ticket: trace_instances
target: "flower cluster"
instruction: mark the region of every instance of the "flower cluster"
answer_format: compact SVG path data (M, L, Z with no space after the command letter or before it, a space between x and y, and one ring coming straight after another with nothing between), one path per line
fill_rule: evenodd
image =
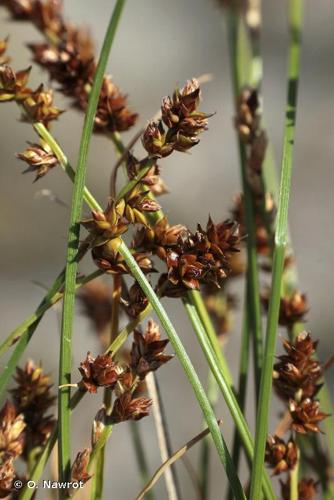
M23 415L26 426L26 432L25 455L32 449L45 444L53 429L55 424L55 420L52 416L47 414L56 399L51 393L52 384L48 375L44 374L41 366L37 366L30 360L23 369L17 367L15 379L17 385L11 391L15 406L19 412Z
M154 158L154 162L151 168L147 171L146 175L141 178L141 183L145 188L149 188L151 192L154 196L159 196L168 192L167 186L160 176L161 169ZM141 169L147 166L148 162L147 158L143 159L145 160L138 161L129 151L126 163L127 169L127 173L130 180L136 179Z
M104 212L92 211L92 218L83 220L82 225L87 229L89 233L84 245L92 249L92 256L94 261L98 267L109 273L116 274L121 274L128 273L128 269L123 258L118 251L122 241L120 236L127 231L129 224L135 222L146 223L145 212L157 209L158 205L147 198L145 193L138 193L136 188L129 195L117 202L111 201ZM148 272L152 270L152 264L147 253L135 252L133 256L144 272Z
M40 367L35 366L33 362L29 360L24 369L17 368L15 379L17 385L11 391L13 398L13 403L7 401L0 413L0 497L6 497L15 491L14 482L16 478L22 479L16 472L14 466L15 460L20 457L27 462L32 451L37 455L45 444L53 429L55 424L53 417L46 414L52 405L55 399L50 392L51 386L49 377L45 375Z
M321 367L318 361L314 358L317 342L313 342L310 336L307 332L302 332L297 337L293 344L288 341L284 341L285 354L279 357L279 361L274 365L274 386L280 397L288 402L290 412L292 420L292 428L298 433L319 432L318 423L328 415L320 411L319 402L314 399L320 388L319 380L321 379L322 373Z
M288 328L291 329L295 323L301 322L305 322L305 316L308 311L308 306L306 294L301 293L298 289L286 296L281 298L280 304L279 317L279 324ZM268 310L270 293L268 289L262 296L262 303L266 311Z
M96 393L99 386L110 388L114 393L116 398L114 402L110 416L112 423L118 423L128 420L138 420L149 414L151 400L144 396L137 397L136 393L140 384L145 378L148 373L156 370L161 366L169 361L173 357L164 353L168 340L161 339L158 325L150 320L144 334L135 329L133 342L128 361L125 354L115 361L110 353L93 358L89 352L86 358L81 364L79 370L82 376L79 386L80 390L86 390L91 393Z
M267 440L266 447L265 459L267 463L273 470L273 474L277 475L282 473L293 469L296 465L298 457L297 446L293 439L290 438L287 442L277 436L269 436Z
M15 101L22 105L30 120L37 122L41 122L48 127L51 121L56 120L62 111L53 104L53 92L50 90L46 90L40 85L35 91L27 86L31 67L17 72L8 65L0 65L0 102Z
M93 44L88 33L65 21L63 17L62 2L58 0L43 2L39 0L5 0L5 4L14 17L31 21L46 37L49 42L28 44L33 53L34 61L47 70L52 78L60 84L60 90L73 99L73 103L82 110L86 109L91 88L96 70L96 63ZM127 106L126 98L112 81L109 75L105 75L104 78L95 121L96 130L108 132L123 131L128 130L136 122L137 114L132 112Z
M29 147L22 153L17 153L17 157L28 164L28 168L23 173L34 171L32 172L36 172L36 176L35 181L47 174L50 170L59 164L59 162L49 146L42 139L39 144L29 143Z
M135 236L134 245L145 248L150 248L152 252L157 254L167 264L167 273L161 276L159 282L159 289L165 295L173 297L183 296L188 289L199 289L201 283L206 284L212 284L219 288L229 272L229 259L231 254L238 252L239 240L239 233L238 224L229 220L215 225L210 217L205 230L199 224L196 232L192 233L182 226L170 226L165 219L160 221L152 228L142 230Z
M24 430L26 426L23 415L18 413L14 405L7 401L2 409L0 413L0 498L7 497L13 489L13 484L16 474L14 467L14 461L22 454L24 445Z
M199 82L195 79L192 80L187 82L185 86L180 89L176 89L172 97L166 96L162 101L161 112L162 118L158 121L151 121L147 126L144 132L142 140L143 145L150 157L165 157L171 154L174 150L184 152L186 152L199 142L198 135L207 129L208 119L209 115L197 110L200 100L200 89Z

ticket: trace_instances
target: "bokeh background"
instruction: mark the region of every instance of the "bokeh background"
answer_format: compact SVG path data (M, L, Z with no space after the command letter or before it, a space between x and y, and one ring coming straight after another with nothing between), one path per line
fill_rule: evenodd
M171 191L161 201L172 223L183 223L194 228L197 222L206 223L209 212L216 220L228 217L232 196L240 190L238 159L233 124L232 98L224 22L216 2L208 0L128 0L107 68L120 88L128 94L131 105L139 114L138 128L157 111L162 96L171 93L176 84L182 85L186 79L206 73L213 74L213 80L204 86L202 110L216 113L210 121L210 129L190 155L174 154L162 162L163 176ZM290 215L290 226L300 274L301 289L307 293L311 306L307 326L320 341L319 354L324 361L333 352L333 287L334 199L332 194L334 179L334 102L333 98L334 78L334 5L332 0L306 0L304 46ZM36 307L43 294L40 284L48 286L64 265L71 185L59 168L34 185L31 175L22 176L23 165L13 155L24 149L26 141L35 139L32 127L19 121L19 111L13 103L0 106L0 132L1 157L0 180L1 281L0 324L3 338ZM280 163L284 112L287 42L287 1L263 1L264 115L276 160ZM201 430L201 415L189 386L176 359L158 372L174 450ZM132 500L141 489L128 424L122 424L115 429L108 448L106 499ZM57 380L59 338L59 310L50 312L43 320L23 359L42 360L45 369ZM112 144L105 137L94 137L90 153L87 184L102 204L107 199L110 170L116 159ZM107 0L92 1L68 0L63 3L66 15L71 20L88 26L99 49L113 3ZM30 55L25 43L42 38L30 24L10 21L4 8L0 7L0 37L10 35L10 51L15 69L29 66ZM179 301L165 301L168 310L204 383L207 375L207 368ZM83 115L69 109L52 128L72 163L76 162ZM90 396L73 415L74 453L89 444L90 424L100 402L99 396ZM80 309L75 324L74 367L78 366L88 349L96 354L99 345ZM152 472L160 462L152 418L148 418L138 424L142 431ZM213 449L211 499L221 498L226 482ZM235 375L237 370L240 323L238 319L226 349L226 355ZM184 500L193 499L196 495L183 465L179 463L178 470ZM220 401L216 414L224 419L224 433L228 443L232 436L232 426L225 405ZM35 66L32 73L32 84L47 82L47 75ZM272 431L281 407L275 399L272 404ZM253 422L252 384L249 385L248 419ZM161 479L156 488L158 499L166 498L164 483ZM55 203L40 193L49 190L66 205ZM197 467L198 449L188 454L193 464ZM68 102L58 94L56 100L60 107L68 107ZM88 258L82 266L83 272L93 268ZM38 497L47 499L48 492L44 491ZM78 379L78 372L74 370L74 379ZM241 294L240 283L235 290Z

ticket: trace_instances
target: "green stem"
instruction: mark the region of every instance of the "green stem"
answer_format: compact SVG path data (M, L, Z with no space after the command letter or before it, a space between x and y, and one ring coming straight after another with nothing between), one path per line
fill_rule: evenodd
M297 462L294 468L290 473L290 500L298 500L299 498L298 487L299 467L299 457L298 455ZM299 456L299 451L297 451L297 452Z
M190 302L193 304L202 323L213 350L219 362L220 370L231 389L234 391L233 384L233 379L227 362L218 339L217 334L213 325L210 317L200 292L195 290L192 290L187 293Z
M192 364L175 329L172 324L165 310L161 304L157 296L151 287L145 276L137 264L131 253L123 242L118 250L125 260L132 274L149 300L159 319L181 364L192 387L198 402L201 408L217 449L220 459L226 470L227 475L233 489L236 498L244 498L243 490L238 477L235 472L226 444L221 434L213 411L203 388Z
M246 306L243 320L240 353L239 370L238 393L238 402L242 413L245 414L247 389L249 361L249 340L247 307ZM236 428L234 432L232 451L232 458L236 468L238 470L239 466L241 447L241 440ZM230 489L228 497L229 500L233 500L233 496ZM248 300L247 293L245 299Z
M210 435L208 435L203 438L199 456L199 483L201 496L201 500L205 500L209 498L210 474L210 459L211 455L210 451L211 439ZM217 384L215 378L209 369L207 379L207 392L208 398L212 407L215 408L218 400L219 393ZM233 458L232 456L233 464L234 462Z
M72 353L72 337L75 295L75 287L77 267L77 258L79 246L80 220L84 194L86 170L90 140L93 132L95 115L97 108L105 70L116 31L125 2L125 0L118 0L113 11L107 30L97 67L92 88L90 94L82 133L77 167L74 182L68 240L67 258L63 307L60 353L59 372L59 385L71 383ZM69 478L71 458L70 399L70 387L59 391L58 409L59 441L58 451L59 455L59 477L61 481L65 481Z
M252 438L246 421L240 409L235 396L228 383L219 369L219 364L210 344L208 341L206 333L202 325L201 321L193 304L192 304L187 297L184 301L185 308L196 334L198 340L212 372L222 393L239 433L247 455L250 461L253 459L254 453ZM263 487L265 495L269 499L274 499L275 497L269 478L262 465L263 477Z
M90 498L93 500L103 500L103 495L102 497L103 491L104 471L105 459L105 455L101 450L95 460L95 469L94 474L92 478L92 481L90 493Z
M281 292L281 287L287 235L289 197L292 171L292 160L295 130L298 79L300 64L303 0L290 0L290 32L288 78L288 89L283 148L281 182L278 209L273 260L272 283L267 325L264 361L261 379L259 404L256 423L255 454L251 482L251 498L259 498L261 487L266 438L267 438L269 408L272 383L272 372L275 353L276 339Z

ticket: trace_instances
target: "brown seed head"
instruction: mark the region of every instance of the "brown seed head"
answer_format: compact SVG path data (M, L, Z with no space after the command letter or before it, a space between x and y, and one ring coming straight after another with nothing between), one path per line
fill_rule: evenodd
M81 389L86 390L91 393L96 393L98 387L109 387L113 388L116 384L122 371L122 370L118 365L113 362L111 355L107 354L99 355L94 359L88 351L85 361L81 362L80 365L79 370L82 376L82 380L80 381L79 386Z
M150 372L158 369L162 365L169 361L173 356L164 354L164 351L169 341L168 339L164 340L160 340L160 333L158 325L151 320L150 320L144 335L137 330L134 330L134 339L131 350L131 360L130 365L133 371L142 379Z
M17 385L11 392L17 409L24 415L24 420L27 426L26 437L26 445L25 454L33 447L44 445L51 433L55 424L55 419L46 413L51 409L56 397L51 394L52 385L50 382L50 377L44 373L41 366L37 366L30 360L23 369L17 367L15 378Z
M139 420L144 417L149 415L149 411L152 401L146 397L142 397L132 398L132 392L125 392L116 399L114 403L111 415L111 420L116 424L128 420Z
M314 357L317 342L313 342L308 332L301 332L296 338L294 343L284 340L283 344L287 354L279 356L279 361L274 366L273 376L275 389L280 397L285 400L294 399L298 401L307 397L311 398L314 397L320 388L319 381L322 375L321 365Z
M47 174L50 170L59 164L58 160L48 145L43 141L41 141L40 144L29 143L29 147L22 153L17 153L17 157L23 161L25 161L29 166L25 172L29 172L33 171L36 172L36 176L35 181Z
M299 433L304 434L308 432L312 432L316 433L321 432L318 424L329 415L321 411L320 410L320 405L319 401L313 400L309 398L305 398L299 403L291 399L289 402L289 410L293 421L292 424L292 429Z
M289 470L293 470L296 465L298 457L297 448L296 443L291 439L285 443L282 439L277 436L269 436L266 445L266 449L265 460L268 464L273 470L273 475L277 475Z
M18 413L14 405L7 401L0 412L0 461L9 456L15 458L21 455L23 451L24 441L24 430L26 426L23 415Z
M142 290L136 281L130 288L128 292L127 296L122 298L122 304L126 312L130 317L135 318L146 308L149 302Z
M71 482L82 482L84 485L92 476L88 474L87 469L88 467L91 450L86 448L78 453L72 465L71 472ZM68 492L70 496L75 490L70 490Z
M45 90L42 84L38 89L31 93L32 94L28 98L24 100L24 107L30 118L32 120L36 122L41 122L47 127L49 127L50 122L57 119L63 111L56 107L53 102L53 90Z
M15 72L10 66L5 65L0 67L0 102L15 100L22 101L26 99L31 93L31 89L27 88L26 86L28 82L31 67L27 68L27 69Z

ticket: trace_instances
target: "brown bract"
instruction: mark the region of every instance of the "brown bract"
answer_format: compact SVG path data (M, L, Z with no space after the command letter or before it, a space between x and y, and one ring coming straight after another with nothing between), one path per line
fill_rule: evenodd
M144 132L142 139L143 146L151 157L165 157L171 154L174 150L182 152L186 152L199 142L199 136L203 131L207 130L208 117L211 116L197 110L200 100L200 87L196 78L186 82L184 87L175 90L172 97L164 97L161 106L162 119L157 121L150 121ZM166 131L164 125L167 127Z
M128 420L139 420L144 417L149 415L149 410L151 406L152 402L149 398L145 397L141 397L133 398L132 392L125 392L116 399L114 403L111 415L111 421L115 424Z
M27 88L26 86L28 82L31 67L24 70L18 71L14 71L10 66L4 65L6 66L0 66L0 102L15 100L22 101L26 99L32 92L31 89Z
M114 388L118 380L122 370L118 365L114 363L111 355L107 354L99 355L94 359L89 351L84 362L80 362L79 370L82 376L82 380L80 381L79 386L81 389L86 390L91 393L96 393L98 387L107 387Z
M24 100L23 104L26 111L30 119L35 122L41 122L48 128L51 121L56 120L63 111L54 105L53 100L53 90L45 90L43 85L40 85L37 90L33 91L28 98Z
M189 232L186 227L180 224L171 226L165 216L155 223L154 227L143 227L138 229L135 235L132 246L139 249L144 249L158 255L163 260L165 260L167 256L167 250L179 245L180 238L187 237Z
M312 432L316 433L321 432L318 424L329 415L321 411L320 410L320 405L319 401L313 400L309 398L304 398L301 402L297 403L296 401L292 400L289 401L289 410L293 421L291 425L293 430L299 433L304 434L308 432Z
M23 172L36 172L36 176L35 181L36 181L45 175L53 168L59 164L58 160L48 145L43 141L41 141L40 144L30 143L28 148L22 153L17 153L16 156L20 159L28 164L28 168Z
M23 369L17 367L16 371L15 380L17 385L11 391L17 410L23 414L26 425L26 433L25 454L26 456L33 447L44 445L55 426L55 421L52 415L46 414L51 408L55 400L55 396L51 394L52 383L50 383L50 377L44 373L42 367L36 365L30 360Z
M131 360L130 365L135 374L142 380L148 373L157 370L162 365L168 362L173 356L164 354L164 351L169 341L169 339L161 340L160 330L157 324L150 320L144 333L143 334L137 330L134 331L134 339L131 350Z
M96 62L94 52L94 45L87 31L65 21L63 15L62 2L58 0L53 0L46 2L38 0L5 0L5 4L14 17L31 21L51 42L47 42L35 44L28 44L34 55L34 60L49 72L51 78L59 83L61 91L72 98L74 105L84 110L87 108L89 95L91 90L96 68ZM108 133L118 131L124 131L133 126L137 118L137 114L132 112L127 106L127 99L113 82L109 76L105 75L98 105L95 121L96 130Z
M24 430L26 426L23 415L18 412L13 404L8 401L7 400L0 413L0 461L5 461L7 457L16 458L22 454L24 443Z
M141 184L149 187L150 191L156 196L164 194L168 192L167 186L160 176L160 172L161 170L157 163L154 163L148 171L145 176L141 178ZM130 180L137 178L138 173L142 168L146 167L148 162L147 157L140 161L136 159L134 155L129 152L127 156L127 160L126 163L128 176Z
M85 448L85 449L79 452L78 453L72 465L71 469L71 473L70 482L81 482L84 484L92 477L87 471L88 466L91 452L89 448ZM69 496L77 490L70 488L68 492Z
M274 387L281 398L286 400L293 399L300 401L301 399L314 397L317 393L320 387L319 381L322 375L321 367L318 361L314 358L317 342L313 342L309 333L303 332L296 337L294 343L284 340L283 344L287 354L279 356L279 361L274 365L273 380Z
M273 469L273 475L277 475L284 472L294 469L296 465L298 457L297 446L295 442L291 438L286 442L277 436L269 436L266 445L265 460L269 466Z
M135 282L130 288L126 296L121 298L122 305L126 312L130 317L135 318L146 308L149 303L148 299L145 295L137 282Z

